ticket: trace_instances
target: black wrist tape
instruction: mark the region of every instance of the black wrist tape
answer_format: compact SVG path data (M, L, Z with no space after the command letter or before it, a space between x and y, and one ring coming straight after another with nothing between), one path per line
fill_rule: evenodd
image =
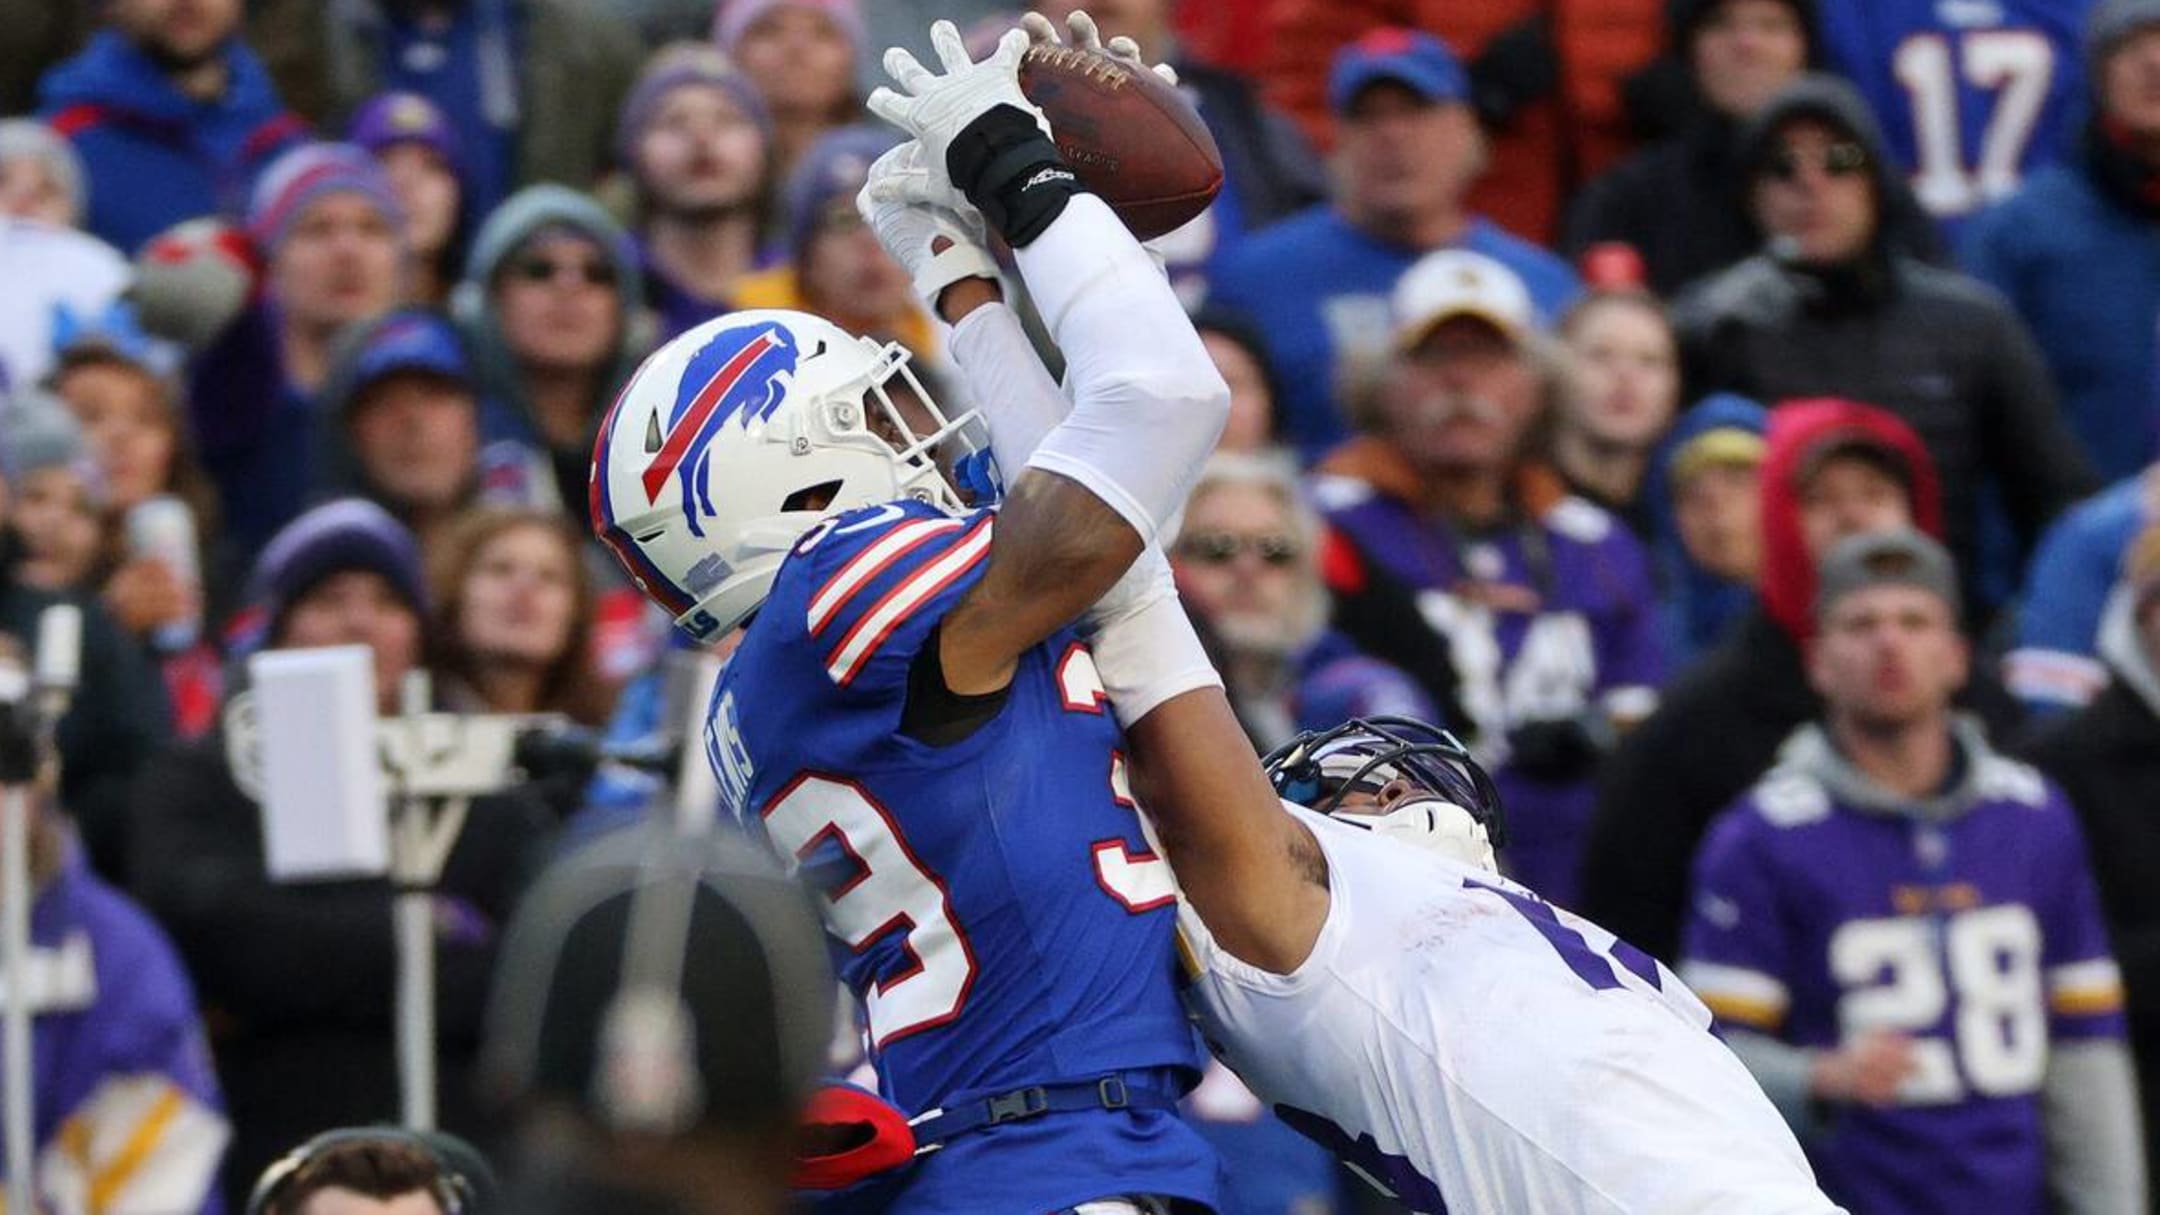
M1025 247L1057 218L1071 197L1085 190L1056 147L1031 116L1014 105L998 105L975 119L957 135L948 148L947 168L950 179L980 211L988 224L1014 248Z

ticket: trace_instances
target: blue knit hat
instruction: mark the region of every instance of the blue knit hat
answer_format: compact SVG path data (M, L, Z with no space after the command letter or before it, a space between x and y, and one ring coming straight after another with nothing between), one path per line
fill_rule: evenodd
M352 571L374 572L384 578L417 615L425 616L426 592L420 551L412 533L381 507L362 499L346 497L308 510L276 533L256 560L248 596L259 604L268 619L268 637L275 641L287 611L313 588L334 575Z
M247 231L258 248L268 255L280 245L300 212L313 202L332 193L347 192L358 194L376 206L395 228L402 228L402 213L386 174L368 151L354 144L317 142L298 146L272 163L255 188L247 214Z
M755 86L716 48L703 43L679 42L660 47L651 57L623 101L619 112L615 148L619 164L634 171L635 145L667 94L680 86L700 85L719 89L758 126L768 145L774 134L769 110Z
M2086 23L2085 46L2088 73L2097 88L2102 61L2123 41L2142 29L2160 24L2160 0L2104 0L2090 12Z
M858 124L827 131L810 146L788 179L784 195L788 253L798 259L829 207L838 199L846 198L852 214L853 199L863 186L872 162L899 142L898 133L889 127Z

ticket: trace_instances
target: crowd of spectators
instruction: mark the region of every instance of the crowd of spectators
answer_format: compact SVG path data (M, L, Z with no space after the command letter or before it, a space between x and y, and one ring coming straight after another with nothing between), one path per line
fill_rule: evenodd
M1842 0L1034 0L1056 22L1078 6L1176 71L1221 146L1226 183L1207 213L1153 245L1233 392L1231 421L1167 548L1181 587L1257 749L1356 714L1442 719L1491 768L1510 815L1507 872L1687 972L1855 1212L2023 1207L2034 1174L2081 1212L2137 1185L2077 1150L2127 1041L2144 1075L2143 1126L2160 1157L2160 524L2160 0L2066 0L2029 23L2020 8ZM952 391L945 334L854 208L868 165L899 138L861 108L883 48L949 15L978 42L1018 16L989 0L0 0L0 590L0 638L27 644L47 603L85 606L83 680L34 831L35 947L56 976L40 1000L39 1183L61 1211L238 1208L261 1170L318 1131L396 1116L389 884L273 882L264 861L248 655L340 643L371 648L383 713L422 669L446 712L551 713L621 740L659 731L680 644L588 535L588 469L597 420L646 353L730 308L796 308L905 347L930 392ZM646 783L526 784L476 806L434 897L445 1125L490 1146L504 1129L471 1086L503 926L558 841L638 815ZM1224 1071L1195 1096L1253 1211L1348 1209L1328 1162L1285 1146L1259 1105ZM1996 905L2032 913L1949 962L1951 997L2001 1012L2003 1042L1969 1047L1962 1012L1882 1008L1915 983L1897 925L1935 924L1954 954ZM345 1173L402 1194L434 1147L372 1141ZM2053 1125L1953 1120L2012 1091L2045 1092ZM1958 967L1983 966L2032 1005L1986 1004ZM1892 926L1839 954L1842 926Z

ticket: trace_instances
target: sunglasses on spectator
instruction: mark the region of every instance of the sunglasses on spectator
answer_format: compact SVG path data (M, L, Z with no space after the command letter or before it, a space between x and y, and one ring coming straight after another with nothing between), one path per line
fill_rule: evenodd
M581 259L562 261L536 256L518 259L512 266L512 273L521 280L533 283L554 282L567 272L575 277L573 281L592 286L613 286L617 279L615 268L604 260Z
M1824 175L1835 178L1850 176L1865 170L1869 162L1868 153L1858 144L1847 140L1828 145L1819 155L1805 155L1793 148L1781 148L1771 156L1764 166L1764 174L1782 182L1796 181L1804 165L1814 164Z
M1243 553L1250 550L1265 564L1272 567L1284 567L1293 563L1300 554L1299 546L1292 537L1280 534L1245 535L1223 532L1190 534L1182 538L1177 545L1179 553L1188 560L1202 565L1226 565L1232 563Z

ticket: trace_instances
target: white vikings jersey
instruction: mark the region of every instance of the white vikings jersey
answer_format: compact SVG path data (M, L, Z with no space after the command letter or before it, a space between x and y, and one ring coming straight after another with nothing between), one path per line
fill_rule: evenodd
M1820 1192L1796 1139L1738 1059L1707 1031L1709 1012L1668 970L1591 924L1494 875L1292 806L1318 837L1328 860L1331 906L1311 956L1292 975L1272 975L1222 952L1187 906L1180 924L1199 974L1191 993L1212 1046L1286 1122L1331 1148L1350 1166L1418 1212L1559 1215L1598 1213L1826 1215L1839 1209Z

